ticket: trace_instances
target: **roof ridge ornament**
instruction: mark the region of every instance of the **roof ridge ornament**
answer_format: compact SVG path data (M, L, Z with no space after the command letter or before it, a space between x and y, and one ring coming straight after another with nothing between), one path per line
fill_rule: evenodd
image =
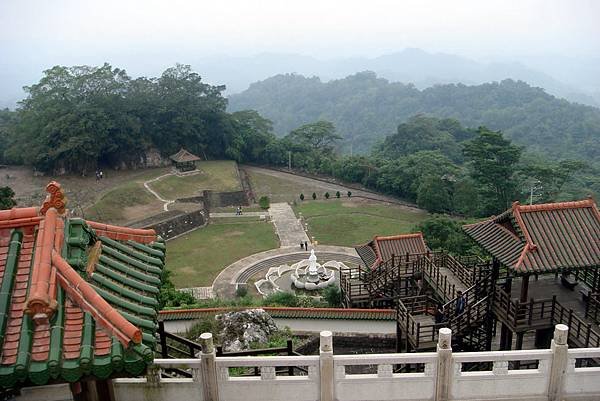
M40 215L45 215L49 208L53 208L57 210L58 214L62 216L65 215L67 202L67 199L61 186L58 182L52 181L46 185L46 189L47 195L45 199L39 212Z

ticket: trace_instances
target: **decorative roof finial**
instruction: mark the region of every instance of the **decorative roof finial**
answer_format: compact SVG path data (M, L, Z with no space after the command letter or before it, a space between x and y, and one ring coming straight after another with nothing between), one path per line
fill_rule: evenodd
M40 210L40 215L45 215L48 209L52 208L56 209L59 215L64 215L66 211L67 200L62 189L60 184L56 181L52 181L46 186L46 190L48 193L44 201Z

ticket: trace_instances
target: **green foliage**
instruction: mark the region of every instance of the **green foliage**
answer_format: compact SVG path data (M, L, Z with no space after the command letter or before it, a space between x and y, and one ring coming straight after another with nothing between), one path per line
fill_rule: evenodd
M269 196L261 196L259 200L259 205L261 208L266 210L267 209L270 207L270 201L268 197Z
M303 193L301 193L300 196L300 200L303 201L304 199L305 198Z
M336 308L342 306L342 297L340 289L337 285L335 285L326 288L323 292L323 297L326 301L329 307Z
M315 192L313 192L312 197L313 200L316 200L317 196Z
M16 114L0 112L0 142L6 162L32 164L37 169L48 172L62 171L89 174L99 167L118 167L139 164L151 147L157 149L165 156L174 153L183 147L205 158L232 158L239 161L261 161L267 157L267 147L274 139L270 122L253 111L240 111L230 115L226 113L227 100L221 94L225 87L203 84L200 76L188 66L179 64L166 70L159 78L130 78L125 71L106 64L100 66L54 67L46 71L40 82L25 88L28 95L20 104Z
M435 251L440 250L444 250L456 255L463 255L482 254L480 248L463 232L462 227L466 222L453 219L446 216L437 215L422 222L415 227L413 231L422 232L429 248Z
M169 307L177 307L194 305L197 301L191 294L177 290L170 279L171 272L167 269L163 269L162 278L162 285L159 294L159 308L161 309Z
M185 332L184 337L185 337L193 341L197 340L201 334L206 333L213 333L213 339L216 344L220 343L219 332L218 324L215 318L215 314L207 316L200 319L195 323Z
M548 94L542 89L530 86L524 82L511 80L470 86L459 84L437 85L421 90L412 85L389 81L379 78L373 72L361 72L342 79L321 82L319 78L307 78L296 74L278 75L254 84L244 92L230 97L230 110L253 109L274 122L274 132L282 135L308 121L325 119L333 123L344 140L346 151L353 143L353 151L366 153L379 140L396 131L399 122L405 122L417 113L426 113L431 116L456 119L470 127L487 126L495 130L502 130L507 138L554 159L565 158L580 158L591 161L600 158L600 109L568 102ZM453 127L434 124L432 128L423 122L423 137L416 135L418 147L412 149L408 138L397 143L399 151L405 155L414 150L439 150L453 161L459 161L460 155L453 143L469 139L469 134ZM437 137L430 137L431 133L437 131L450 134Z
M266 306L276 306L297 307L298 305L298 297L291 293L285 292L276 292L264 298L263 304Z
M338 198L339 199L341 195L340 192L341 191L336 191L336 195L335 193L336 198Z
M326 192L325 195L324 195L327 200L328 198L329 200L330 196L329 192Z
M428 175L422 179L417 191L417 205L422 208L433 213L440 213L449 211L452 207L451 197L448 189L449 185L440 178L435 176Z
M10 187L6 186L2 187L0 187L0 210L3 210L10 209L15 206L16 206L16 201L14 200L15 192Z
M521 155L521 148L511 144L511 141L504 138L502 133L489 131L484 127L480 127L476 138L466 143L464 147L464 153L469 163L471 177L476 182L480 197L482 210L484 215L496 214L505 210L518 195L516 176L517 164Z
M242 297L246 297L248 293L248 288L244 285L240 286L236 289L236 296L241 298Z

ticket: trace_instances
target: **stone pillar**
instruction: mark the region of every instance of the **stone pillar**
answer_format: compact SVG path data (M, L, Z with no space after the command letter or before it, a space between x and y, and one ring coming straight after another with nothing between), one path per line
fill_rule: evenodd
M212 335L211 333L203 333L200 337L200 342L202 347L201 358L201 374L203 389L203 399L206 401L219 401L217 376L216 361L216 355Z
M320 334L320 401L334 401L334 367L333 356L332 335L331 331L322 331Z
M434 401L447 401L449 397L452 378L452 367L453 369L452 356L451 339L452 331L448 328L440 328L437 347L437 365L435 387L435 394Z
M560 401L562 398L564 383L564 377L566 373L568 364L568 346L567 342L568 336L568 327L563 324L558 324L555 326L554 337L551 342L552 357L550 371L548 394L548 401Z

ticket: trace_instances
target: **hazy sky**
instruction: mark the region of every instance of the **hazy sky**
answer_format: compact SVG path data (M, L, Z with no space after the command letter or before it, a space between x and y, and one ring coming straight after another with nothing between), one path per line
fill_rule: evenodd
M351 0L330 1L242 0L161 0L0 0L0 64L11 63L2 56L19 55L23 58L40 59L102 59L107 55L154 53L170 62L190 52L199 57L221 54L232 55L247 55L265 52L300 53L324 58L329 57L359 55L374 56L408 47L458 54L480 59L551 53L587 57L600 55L600 1L594 0L417 0L413 1Z

